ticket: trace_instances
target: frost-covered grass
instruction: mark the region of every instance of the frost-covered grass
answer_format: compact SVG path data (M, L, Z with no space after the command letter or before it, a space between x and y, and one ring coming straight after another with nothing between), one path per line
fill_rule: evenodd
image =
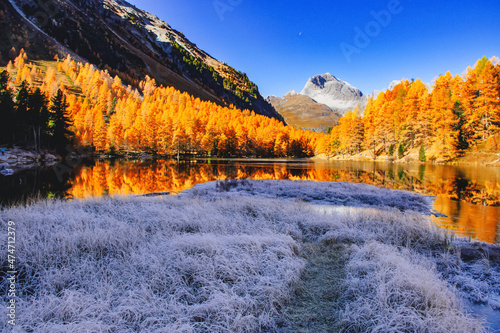
M480 332L484 329L479 323L463 315L460 302L452 290L448 289L447 283L440 279L432 263L406 249L402 250L373 241L359 248L352 249L353 253L346 267L347 274L345 285L345 292L342 298L345 307L341 314L341 325L342 331L349 332Z
M304 260L298 256L297 242L287 235L287 221L291 216L281 214L285 209L277 211L269 204L222 201L217 203L190 198L169 197L165 199L157 198L129 198L63 202L46 202L24 208L2 211L4 227L7 220L16 221L18 268L21 280L18 286L21 295L17 312L19 328L36 332L175 332L180 331L227 332L232 331L249 332L273 328L279 310L290 298L304 266ZM0 317L2 327L7 327L4 305ZM6 258L5 250L2 246L2 258Z
M242 181L230 180L221 182L212 182L198 185L194 188L186 192L191 193L199 193L206 197L216 194L220 197L222 192L235 193L270 198L290 199L321 204L386 208L395 208L401 211L414 211L430 215L430 207L433 201L432 197L420 195L415 193L404 191L387 189L365 184L358 184L342 182L287 181L267 180Z
M107 198L68 202L47 201L20 208L12 208L1 211L1 226L4 231L8 220L16 221L16 249L18 277L17 332L259 332L296 331L287 319L290 304L296 304L295 314L313 310L296 303L296 292L305 286L314 292L332 294L331 310L327 298L322 298L318 316L332 316L323 323L331 323L333 331L364 332L416 331L421 332L463 332L482 331L478 322L464 313L459 297L440 272L454 260L444 261L449 245L443 233L421 214L429 214L429 199L406 192L395 192L360 184L263 181L249 181L230 184L211 183L196 187L178 196ZM312 274L310 287L302 281L310 266L308 259L316 257L315 269L319 272L324 261L319 255L311 255L310 248L342 250L343 264L329 266L341 271L338 283L321 284ZM3 292L0 307L0 329L9 328L6 315L7 296ZM340 203L377 208L346 212L328 208ZM5 242L0 247L3 260L2 276L7 270ZM476 286L475 280L463 282L468 286ZM7 287L2 277L2 290ZM491 286L486 282L486 295Z

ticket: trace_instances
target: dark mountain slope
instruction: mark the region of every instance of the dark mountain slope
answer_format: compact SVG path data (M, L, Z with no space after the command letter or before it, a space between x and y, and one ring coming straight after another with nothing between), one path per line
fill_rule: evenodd
M54 39L49 37L44 33L35 25L25 20L12 5L8 0L0 0L0 65L6 65L9 60L13 60L18 54L20 49L24 48L30 54L30 58L37 60L42 59L47 60L51 60L57 55L62 58L68 54L78 60L84 60L67 48L63 46Z
M21 31L32 31L36 28L14 11L8 0L0 0L6 16L11 22L2 22L2 27L9 37L2 36L4 43L0 49L4 61L9 58L9 50L14 46L18 52L23 46L31 58L51 58L56 54L73 53L102 69L106 69L113 75L119 75L125 83L135 85L147 75L156 79L158 83L172 86L202 99L216 102L220 104L233 104L241 108L248 108L258 113L279 119L283 118L259 94L257 86L250 81L246 75L215 59L189 41L181 32L177 31L155 16L143 11L124 1L118 0L51 0L45 1L23 0L12 1L31 22L35 22L46 36L37 31L25 33Z

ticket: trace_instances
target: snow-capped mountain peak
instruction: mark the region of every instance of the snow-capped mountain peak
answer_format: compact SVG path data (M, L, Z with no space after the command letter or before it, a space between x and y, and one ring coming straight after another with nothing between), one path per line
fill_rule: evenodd
M349 83L339 79L329 73L324 73L326 74L316 75L309 79L302 91L301 94L308 96L318 102L326 105L332 109L344 114L347 110L352 110L359 104L363 109L366 104L368 98L358 89L354 87Z

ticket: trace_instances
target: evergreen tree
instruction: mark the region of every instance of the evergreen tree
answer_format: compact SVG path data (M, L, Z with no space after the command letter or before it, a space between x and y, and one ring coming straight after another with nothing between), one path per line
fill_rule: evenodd
M464 116L464 112L461 101L457 100L454 105L453 109L453 113L457 116L459 120L454 127L454 130L458 132L458 135L457 140L458 144L457 148L461 150L466 150L469 146L465 132L464 128L465 122Z
M427 158L426 157L425 149L424 145L421 145L419 153L419 160L423 162L426 162Z
M402 142L399 146L398 151L398 157L400 160L403 156L404 158L405 149L404 145Z
M17 126L15 122L16 122L15 112L12 93L8 88L9 75L7 71L3 70L0 74L0 144L4 144L6 143L13 142L14 131Z
M8 82L10 78L10 77L7 71L6 70L2 70L4 71L0 72L0 91L3 91L8 89Z
M16 138L18 141L24 139L24 141L27 141L28 135L28 120L29 98L30 90L26 82L27 81L22 81L15 99L16 101L16 130Z
M73 133L68 129L72 125L66 111L67 107L66 99L62 91L59 88L56 94L51 100L50 112L50 128L52 136L52 141L57 153L63 156L66 152L66 147L72 142Z
M392 144L389 146L389 150L388 154L389 156L393 156L394 154L394 144Z
M48 102L46 96L38 88L34 92L29 93L28 114L28 121L33 133L34 146L36 151L39 152L41 148L42 138L47 136L48 129L49 117Z

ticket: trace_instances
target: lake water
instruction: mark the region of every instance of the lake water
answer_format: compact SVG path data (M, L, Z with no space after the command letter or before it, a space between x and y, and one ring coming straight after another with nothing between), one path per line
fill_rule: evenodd
M0 176L0 200L4 203L21 202L30 198L60 197L65 198L81 198L116 195L145 194L155 192L178 192L192 187L197 184L222 179L234 178L360 182L388 188L406 190L428 195L437 196L433 208L449 217L436 218L437 223L460 234L492 243L500 243L500 168L488 167L464 167L429 165L415 165L363 162L334 162L303 160L266 160L233 159L227 160L172 161L168 160L111 160L68 163L47 168L38 168L24 171L11 176Z

